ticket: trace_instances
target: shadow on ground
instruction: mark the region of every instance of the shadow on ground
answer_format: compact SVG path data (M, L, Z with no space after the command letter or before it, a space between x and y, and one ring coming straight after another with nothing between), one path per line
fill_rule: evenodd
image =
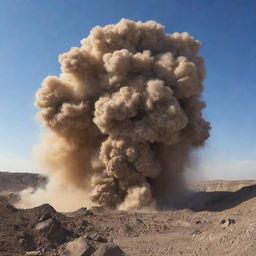
M178 209L182 209L186 208L197 212L202 211L210 211L217 212L226 210L235 207L243 202L256 197L256 185L249 185L251 186L246 186L234 192L221 191L211 192L189 192L186 199L182 200L181 204L177 206Z

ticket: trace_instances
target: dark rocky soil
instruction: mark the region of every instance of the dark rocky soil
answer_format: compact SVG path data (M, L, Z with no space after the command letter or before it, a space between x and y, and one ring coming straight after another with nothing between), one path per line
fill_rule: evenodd
M192 185L193 190L181 204L179 208L162 211L139 212L112 211L98 207L94 207L90 209L82 208L70 213L58 213L50 205L46 204L30 209L15 209L5 195L0 197L0 256L41 255L49 255L94 256L107 255L111 256L126 255L138 256L149 255L199 255L256 255L256 185L256 181L215 181ZM12 191L11 186L7 190Z

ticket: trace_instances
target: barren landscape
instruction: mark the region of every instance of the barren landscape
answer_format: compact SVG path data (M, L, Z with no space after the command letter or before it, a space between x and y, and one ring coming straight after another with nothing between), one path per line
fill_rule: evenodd
M255 43L255 4L214 1L52 1L3 1L0 7L1 47L1 82L0 157L0 256L212 256L256 256L256 203L255 92Z
M190 191L185 198L181 199L179 204L176 208L159 211L136 212L114 211L101 207L94 207L90 209L82 208L72 212L57 212L54 208L47 204L30 209L17 209L11 204L18 200L18 193L25 187L20 185L22 179L25 185L33 187L45 185L46 178L35 174L20 174L0 173L1 177L0 226L0 256L15 255L99 255L130 255L135 256L146 255L254 255L256 251L255 239L256 235L256 213L255 209L256 181L251 180L245 181L209 181L190 185Z

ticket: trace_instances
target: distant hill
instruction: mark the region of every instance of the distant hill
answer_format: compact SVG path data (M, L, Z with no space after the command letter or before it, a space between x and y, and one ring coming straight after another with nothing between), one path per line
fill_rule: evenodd
M39 174L29 173L16 173L4 172L0 172L0 192L7 191L17 192L27 188L30 187L34 188L38 187L43 186L48 182L47 177Z

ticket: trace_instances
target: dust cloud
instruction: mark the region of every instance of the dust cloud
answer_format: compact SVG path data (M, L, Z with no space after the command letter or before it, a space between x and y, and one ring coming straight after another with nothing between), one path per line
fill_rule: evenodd
M40 109L39 116L48 131L44 136L41 143L36 150L42 164L49 172L50 178L54 177L63 188L70 187L84 192L86 198L89 192L91 201L99 205L128 210L154 206L158 207L167 202L181 188L184 169L190 158L190 152L195 148L202 146L209 136L210 124L202 118L202 111L206 104L201 99L203 88L202 82L205 76L204 59L197 55L201 44L187 33L166 34L162 25L152 21L144 22L134 22L123 18L118 24L101 27L97 26L92 29L88 37L82 40L80 48L74 48L58 57L62 72L59 77L47 76L36 94L35 106ZM83 205L85 201L79 192L79 202ZM72 195L75 201L76 192ZM56 193L62 193L65 189Z

